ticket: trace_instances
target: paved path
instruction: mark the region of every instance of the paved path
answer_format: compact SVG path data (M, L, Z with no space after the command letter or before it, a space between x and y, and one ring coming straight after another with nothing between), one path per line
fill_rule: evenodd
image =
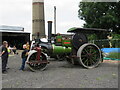
M76 66L68 64L66 61L51 61L48 67L45 71L31 72L27 66L25 71L19 71L19 66L20 68L21 62L20 55L16 55L14 56L10 56L9 61L9 65L10 69L8 70L8 74L6 75L2 75L2 87L5 88L117 88L118 86L118 63L111 63L110 61L102 63L99 67L92 69L87 69L83 68L80 66Z

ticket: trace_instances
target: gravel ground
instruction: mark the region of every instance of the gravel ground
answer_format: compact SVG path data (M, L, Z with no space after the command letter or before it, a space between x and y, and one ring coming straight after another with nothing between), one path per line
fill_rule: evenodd
M31 72L27 66L26 64L26 68L25 71L19 71L19 68L21 64L21 60L20 55L16 55L14 56L10 56L9 60L9 64L8 64L10 68L8 71L8 73L4 75L3 73L2 78L2 87L5 88L118 88L118 63L114 61L115 62L109 61L105 61L96 68L92 69L86 69L80 66L75 66L70 64L65 61L50 61L50 63L45 71L43 71Z

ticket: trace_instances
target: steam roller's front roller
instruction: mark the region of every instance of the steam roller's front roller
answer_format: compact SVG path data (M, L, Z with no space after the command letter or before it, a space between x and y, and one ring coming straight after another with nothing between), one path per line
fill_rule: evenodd
M32 50L30 51L26 62L28 66L30 69L31 70L33 71L44 70L46 69L48 63L49 63L47 59L47 57L42 51L41 53L41 48L37 47L39 48L37 48L34 50Z
M85 43L87 44L83 44L79 49L77 53L78 60L80 64L84 67L89 69L92 68L97 67L102 61L102 56L101 58L102 54L101 56L101 51L97 45L89 43Z

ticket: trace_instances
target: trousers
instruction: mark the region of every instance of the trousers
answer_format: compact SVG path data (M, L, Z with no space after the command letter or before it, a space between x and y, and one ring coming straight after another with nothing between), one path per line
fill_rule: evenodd
M22 64L20 70L24 70L25 66L26 58L22 58Z
M1 57L2 61L2 71L6 71L7 61L8 63L8 57L7 56L3 56Z

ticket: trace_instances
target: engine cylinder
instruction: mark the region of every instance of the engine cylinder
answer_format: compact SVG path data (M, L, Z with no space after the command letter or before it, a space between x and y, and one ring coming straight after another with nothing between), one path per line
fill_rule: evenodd
M53 54L62 54L67 53L65 54L71 53L72 49L71 47L67 47L59 46L52 45L53 47Z

